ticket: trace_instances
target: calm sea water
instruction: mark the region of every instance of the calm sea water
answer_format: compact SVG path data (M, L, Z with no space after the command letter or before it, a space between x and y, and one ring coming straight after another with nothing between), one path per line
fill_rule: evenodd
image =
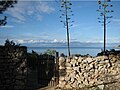
M103 48L99 47L71 47L71 54L79 54L84 55L88 54L94 56L98 55L96 54L102 51L100 50ZM55 50L59 52L59 54L64 53L66 56L68 52L67 51L67 47L28 47L28 52L31 52L33 50L40 54L40 53L44 53L47 49ZM107 49L113 49L113 47L107 47Z
M70 46L71 44L70 50L71 48L71 54L79 54L84 55L88 54L94 56L98 55L96 54L102 51L100 50L103 50L103 43L71 43ZM43 53L48 49L54 50L53 49L59 52L59 54L64 53L66 56L68 54L67 49L67 44L65 43L39 43L41 44L37 44L30 47L28 47L28 52L31 52L33 50L40 54L41 53ZM107 43L107 50L113 49L120 44L118 43Z

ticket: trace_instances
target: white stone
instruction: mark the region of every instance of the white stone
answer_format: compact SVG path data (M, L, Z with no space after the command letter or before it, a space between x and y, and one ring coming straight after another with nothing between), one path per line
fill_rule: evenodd
M79 57L78 60L79 63L81 63L83 59L82 57Z
M65 62L65 58L64 57L60 57L59 59L59 63L61 63Z
M109 60L105 60L105 63L109 63Z
M107 66L108 68L111 67L110 63L108 63Z
M99 65L98 70L100 70L104 67L102 66L100 66Z
M71 64L69 63L65 63L66 68L67 67L71 67Z
M81 78L77 78L78 83L81 83L82 79L81 81Z
M59 81L59 87L64 88L66 83L65 81L61 81L63 82Z
M99 89L103 90L104 89L104 85L98 85Z
M60 66L59 69L65 69L65 67Z
M81 88L85 87L85 85L83 84L79 84L80 89Z
M75 73L73 72L71 72L69 76L72 78L76 77L75 76Z
M94 62L93 61L93 59L89 57L87 58L86 59L88 63Z
M74 68L75 66L76 60L72 59L70 63L71 63Z
M69 58L67 58L66 61L68 63L72 60Z
M89 64L90 68L93 68L93 64Z
M73 69L79 72L79 67L73 67Z
M70 84L66 84L68 85L65 85L66 89L72 89L72 86Z
M78 82L76 80L72 85L72 87L77 88L78 86Z
M88 74L86 73L84 73L84 77L87 78L88 76Z
M88 61L86 59L82 61L84 64L88 63Z
M73 59L78 60L78 57L76 56L73 57L75 58Z
M105 61L102 60L98 63L101 64L105 64Z
M67 73L71 73L72 71L72 69L67 67L66 71Z
M65 77L65 81L69 81L70 79L70 77Z
M73 78L75 77L71 77L71 83L73 83L75 79Z
M90 80L89 83L89 84L93 85L95 83L94 80Z
M76 78L79 78L80 77L77 73L76 76Z
M65 77L59 77L60 82L61 81L65 80Z

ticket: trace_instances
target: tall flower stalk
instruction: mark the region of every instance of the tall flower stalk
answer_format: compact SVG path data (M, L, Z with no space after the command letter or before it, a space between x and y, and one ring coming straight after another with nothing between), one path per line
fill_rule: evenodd
M100 18L97 18L100 20L97 22L102 23L104 31L104 54L106 51L106 32L107 24L111 22L107 19L113 18L112 17L114 16L109 16L108 13L114 12L112 11L114 10L108 9L108 7L112 7L113 5L110 4L111 0L103 0L105 1L98 0L99 9L97 10L100 14Z
M68 0L61 0L61 10L60 10L62 13L60 17L62 20L59 22L63 22L65 29L66 27L67 41L68 53L69 57L71 53L70 52L70 35L69 30L72 25L73 27L73 24L71 24L75 21L71 21L71 16L73 16L72 12L73 12L71 9L72 3Z

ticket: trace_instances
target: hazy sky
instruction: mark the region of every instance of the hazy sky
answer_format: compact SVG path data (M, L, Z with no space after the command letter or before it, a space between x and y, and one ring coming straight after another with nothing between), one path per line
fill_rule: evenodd
M59 2L51 1L39 1L35 0L37 1L20 1L16 4L14 8L9 8L4 14L0 16L1 18L3 15L7 15L8 17L8 22L6 26L2 27L0 27L0 44L4 44L3 43L7 38L11 40L13 40L19 43L28 42L49 42L47 41L54 42L65 42L66 40L66 30L64 27L63 23L60 22L61 19L59 18L61 14L60 9L60 4ZM98 18L100 14L96 11L98 8L98 6L97 1L91 1L87 0L89 1L72 1L72 7L71 7L74 12L73 11L74 16L72 18L73 21L76 21L73 23L73 27L70 28L70 37L71 41L88 42L103 42L103 26L99 23L97 18ZM114 10L114 12L108 15L112 15L114 17L111 19L111 23L107 25L107 42L116 42L120 43L120 1L115 1L110 3L114 6L110 9Z

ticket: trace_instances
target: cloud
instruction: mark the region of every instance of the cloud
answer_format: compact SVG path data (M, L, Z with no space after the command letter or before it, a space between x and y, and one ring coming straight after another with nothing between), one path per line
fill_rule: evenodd
M118 24L120 24L120 19L112 19L112 21Z
M112 37L111 38L107 38L106 42L109 43L120 43L120 38ZM99 39L93 39L85 41L87 43L104 43L103 39L97 38Z
M39 15L36 15L37 20L40 21L43 19L43 16L38 14Z
M48 39L10 39L12 40L16 43L22 44L25 43L65 43L66 41L65 40L61 40L53 39L54 40Z
M16 40L17 43L25 43L24 40Z
M114 37L106 39L108 40L108 43L120 43L120 38Z
M45 13L45 14L49 14L53 12L54 11L56 10L48 4L50 3L43 1L40 0L36 1L38 0L34 1L30 1L24 0L26 1L18 1L18 3L14 5L16 7L12 8L9 8L6 13L15 19L12 21L18 22L16 23L21 22L22 22L22 23L26 21L27 20L31 19L42 20L43 18L42 14Z
M39 5L36 6L36 10L39 12L48 13L48 14L54 11L55 9L47 5L49 4L47 2L43 2L41 1L36 3Z
M9 25L4 25L6 26L1 26L1 28L13 28L15 26Z

